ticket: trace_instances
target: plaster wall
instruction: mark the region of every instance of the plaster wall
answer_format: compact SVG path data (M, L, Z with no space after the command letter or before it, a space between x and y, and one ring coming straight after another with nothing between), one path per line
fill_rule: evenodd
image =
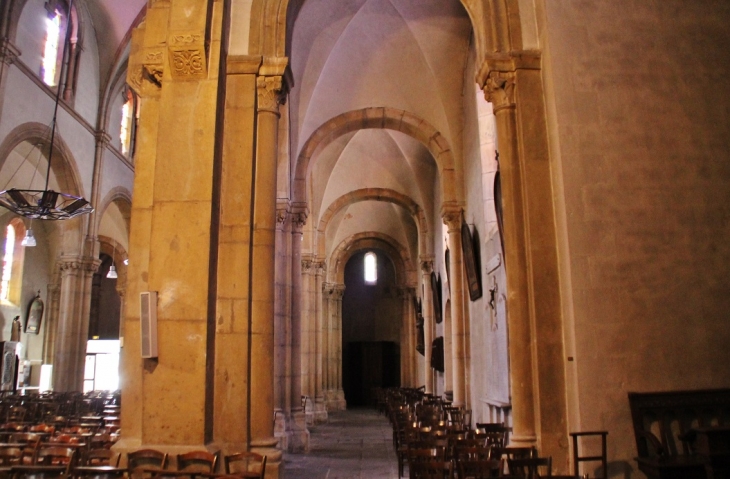
M559 233L563 282L572 286L563 291L568 316L565 325L575 324L565 335L575 337L574 351L568 348L565 355L576 357L566 368L581 410L572 412L571 430L608 429L611 472L633 475L636 454L626 392L730 387L730 330L727 326L727 312L730 307L730 246L728 242L730 205L730 163L726 160L730 145L730 31L730 5L720 2L618 0L614 2L538 2L544 11L541 35L547 45L544 70L548 72L546 91L556 183L558 213L565 227Z

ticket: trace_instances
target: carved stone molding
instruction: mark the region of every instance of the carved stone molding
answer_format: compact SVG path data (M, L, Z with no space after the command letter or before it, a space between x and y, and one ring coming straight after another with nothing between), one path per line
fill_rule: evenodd
M295 232L301 233L303 228L306 223L308 216L306 212L302 211L292 211L291 216L292 224Z
M311 258L301 259L302 270L302 274L311 274L313 270L313 261Z
M97 258L69 258L67 259L62 259L57 262L57 265L62 274L67 274L75 272L82 272L95 273L98 269L101 263L101 261Z
M158 96L163 79L165 55L164 49L158 47L154 48L145 48L137 54L130 56L130 61L127 76L127 82L134 91L139 95L143 97Z
M285 96L283 85L283 78L280 76L258 76L257 82L258 111L267 111L279 115L279 105L283 104Z
M10 65L19 57L21 53L8 39L4 38L5 39L0 40L0 62Z
M326 270L326 265L325 261L321 260L314 260L313 262L313 266L315 274L315 275L320 276L324 275L324 274Z
M345 289L345 285L337 283L323 283L322 287L324 296L327 298L335 300L341 300L344 294Z
M171 77L176 80L184 80L203 79L207 78L207 56L205 46L205 37L202 32L179 31L170 33L167 39L168 51Z
M95 133L95 137L97 144L101 145L101 146L105 147L109 144L111 140L111 137L106 131L100 130Z
M431 257L423 257L423 255L420 259L420 265L422 272L426 274L430 274L433 271L434 259L431 255Z

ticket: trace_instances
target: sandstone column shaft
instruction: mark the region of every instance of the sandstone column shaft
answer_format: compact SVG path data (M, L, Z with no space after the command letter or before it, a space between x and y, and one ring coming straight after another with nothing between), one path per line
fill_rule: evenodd
M461 208L444 211L443 217L444 222L448 227L448 242L450 254L451 327L452 371L453 403L457 406L464 406L466 401L465 378L465 356L464 319L463 304L464 300L461 233Z
M251 360L255 366L251 365L251 441L257 443L273 439L274 371L274 273L276 206L276 169L277 161L279 105L282 82L281 76L258 76L257 81L258 102L257 107L256 156L254 172L254 194L251 258L252 265L251 298Z
M431 347L433 340L433 310L430 275L433 268L433 259L422 259L421 262L423 292L422 303L422 313L424 321L424 351L425 393L434 393L434 375L431 366Z

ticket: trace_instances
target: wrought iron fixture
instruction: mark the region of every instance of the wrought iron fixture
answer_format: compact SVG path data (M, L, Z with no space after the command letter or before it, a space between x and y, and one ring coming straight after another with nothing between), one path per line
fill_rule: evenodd
M61 84L64 80L69 81L65 77L68 66L70 51L68 47L71 33L70 22L70 16L73 0L68 3L66 37L64 44L64 60L61 65L60 79L57 89L50 136L50 142L48 156L48 163L44 190L39 190L11 188L0 192L0 205L21 216L32 219L53 220L63 220L90 213L94 210L90 203L85 198L66 193L48 189L50 176L57 122L57 115L60 97L65 86ZM30 238L33 232L28 229Z

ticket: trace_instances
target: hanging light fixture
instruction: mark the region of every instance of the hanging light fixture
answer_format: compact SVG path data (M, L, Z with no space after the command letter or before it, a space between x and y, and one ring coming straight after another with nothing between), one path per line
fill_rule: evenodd
M21 216L33 219L54 220L63 220L90 213L94 210L90 203L85 198L66 193L48 189L49 184L54 146L55 135L57 123L57 114L61 94L64 88L62 84L70 59L62 62L60 75L61 81L57 87L53 117L51 125L50 142L48 156L48 163L45 181L45 186L43 190L11 188L0 192L0 205ZM70 14L74 0L70 0L68 5L66 37L65 41L64 58L70 54L69 44L71 31L70 24ZM23 241L27 240L35 245L35 241L30 229Z
M36 240L33 234L32 228L29 227L29 228L26 232L25 236L21 242L21 246L26 247L35 247L36 245Z
M114 263L114 255L116 248L116 243L114 240L114 248L112 252L111 259L112 257L112 263L106 276L106 278L110 279L114 279L118 278L118 276Z

